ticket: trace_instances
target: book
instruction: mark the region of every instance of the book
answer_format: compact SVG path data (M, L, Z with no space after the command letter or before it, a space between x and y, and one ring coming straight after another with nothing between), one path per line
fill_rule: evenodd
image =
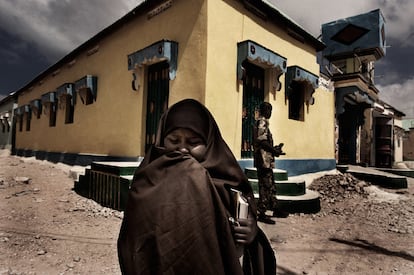
M236 207L236 211L235 215L236 219L248 219L249 205L246 198L244 197L240 191L233 189L231 189L233 196L234 202Z

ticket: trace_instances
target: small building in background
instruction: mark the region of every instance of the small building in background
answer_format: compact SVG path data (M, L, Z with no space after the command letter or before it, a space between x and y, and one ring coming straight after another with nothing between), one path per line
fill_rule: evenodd
M414 119L412 118L410 119L404 119L402 122L402 126L405 132L405 135L403 141L403 160L411 163L411 168L414 169Z
M0 149L6 149L11 150L14 145L15 137L15 130L13 121L15 108L17 107L17 98L15 93L11 93L11 94L3 98L0 102Z
M335 116L337 128L337 163L342 164L355 164L380 167L391 167L397 161L402 161L402 139L401 120L404 114L380 99L381 95L374 82L375 72L375 62L386 55L385 20L380 10L378 9L370 12L327 23L322 25L322 41L326 44L326 48L322 51L320 59L321 70L325 75L329 75L334 84L335 98Z

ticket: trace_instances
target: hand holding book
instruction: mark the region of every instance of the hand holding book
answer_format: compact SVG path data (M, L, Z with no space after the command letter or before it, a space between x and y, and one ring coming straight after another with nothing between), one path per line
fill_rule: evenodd
M255 237L257 233L257 223L254 217L256 216L251 213L249 213L250 209L248 199L245 198L240 191L232 189L232 193L234 201L236 208L234 215L236 219L232 218L232 223L235 237L235 241L240 244L248 244L252 242Z
M234 202L236 207L235 206L236 210L235 216L237 220L240 219L247 219L248 217L249 205L246 198L244 197L240 191L234 189L230 189L232 190Z

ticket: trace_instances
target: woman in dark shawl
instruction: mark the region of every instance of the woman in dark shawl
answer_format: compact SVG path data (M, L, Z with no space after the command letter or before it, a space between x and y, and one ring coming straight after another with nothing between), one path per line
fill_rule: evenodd
M130 191L118 241L118 254L122 274L227 274L231 275L254 274L275 274L276 263L273 251L264 233L256 225L256 207L251 187L239 165L221 135L218 126L209 111L200 103L190 98L177 103L168 109L161 118L155 144L146 154L143 161L136 171ZM236 206L231 188L241 192L249 203L249 218L236 220Z

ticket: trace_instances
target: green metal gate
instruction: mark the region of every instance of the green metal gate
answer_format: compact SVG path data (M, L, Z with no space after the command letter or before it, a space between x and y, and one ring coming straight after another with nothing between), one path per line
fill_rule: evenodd
M261 68L246 61L244 61L243 66L245 70L245 75L243 85L243 101L242 124L242 133L241 156L243 158L253 158L253 129L255 122L259 115L259 108L260 104L264 101L264 69Z
M151 145L155 143L155 139L158 125L160 117L168 107L169 87L169 64L166 62L162 62L149 66L148 71L148 87L147 104L146 125L146 129L145 150L147 150Z

